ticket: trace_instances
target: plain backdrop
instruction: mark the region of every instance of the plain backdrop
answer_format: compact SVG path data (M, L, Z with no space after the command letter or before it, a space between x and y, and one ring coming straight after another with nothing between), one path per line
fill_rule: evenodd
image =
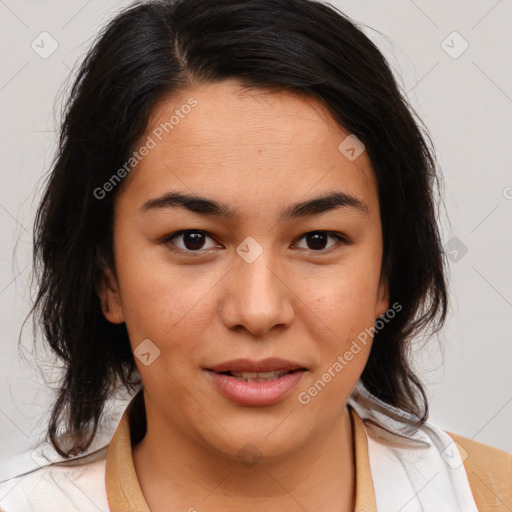
M431 410L430 421L443 428L512 453L512 335L512 180L511 163L512 121L512 4L510 0L437 1L417 0L343 0L331 2L355 20L383 52L396 73L403 90L431 133L444 177L444 194L447 216L442 211L443 244L450 259L450 288L451 308L445 328L422 349L418 342L415 357L418 372L427 386ZM0 90L1 119L0 212L0 319L1 323L0 396L0 456L3 462L28 449L43 431L52 395L31 355L33 334L29 323L23 333L24 359L19 356L18 335L30 305L31 229L44 175L49 169L55 148L59 94L63 92L75 63L83 56L100 28L117 10L131 2L108 0L0 0L0 45L1 49Z

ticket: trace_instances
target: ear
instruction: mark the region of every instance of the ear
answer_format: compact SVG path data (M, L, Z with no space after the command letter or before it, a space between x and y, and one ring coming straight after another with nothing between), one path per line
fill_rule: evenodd
M124 317L118 284L113 272L109 266L104 262L103 258L99 258L99 262L101 270L101 274L98 282L97 291L101 304L101 308L106 319L112 323L119 324L125 322Z
M389 307L389 286L387 277L383 272L379 282L375 311L375 318L376 320L381 316L385 314Z

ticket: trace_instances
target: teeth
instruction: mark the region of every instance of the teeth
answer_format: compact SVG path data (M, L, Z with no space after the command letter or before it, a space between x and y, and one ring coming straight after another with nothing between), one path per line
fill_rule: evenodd
M274 380L283 376L290 372L286 371L273 371L271 372L230 372L232 376L240 380L244 380L247 382L254 382Z

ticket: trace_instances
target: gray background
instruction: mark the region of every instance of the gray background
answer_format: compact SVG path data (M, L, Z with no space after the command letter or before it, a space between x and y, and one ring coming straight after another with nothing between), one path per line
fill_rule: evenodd
M445 181L445 202L449 220L442 214L443 242L450 255L450 288L452 308L444 331L422 348L420 339L414 354L419 374L427 384L431 410L430 421L443 428L512 453L511 423L512 419L512 334L512 174L511 170L512 50L512 2L504 0L442 1L410 0L388 1L351 0L332 3L361 24L366 34L377 44L399 76L400 83L432 135ZM30 304L31 228L44 174L49 169L55 149L57 118L61 102L57 101L76 62L86 51L101 26L118 9L130 2L94 0L82 1L0 0L0 45L2 56L0 75L1 134L0 243L0 316L2 329L0 371L0 467L8 471L7 461L28 448L43 433L51 395L50 389L58 373L48 366L45 379L34 361L30 321L22 335L24 358L20 357L17 341L21 326ZM52 39L40 34L47 31L59 47L45 59L31 47L32 41L40 53L51 49Z

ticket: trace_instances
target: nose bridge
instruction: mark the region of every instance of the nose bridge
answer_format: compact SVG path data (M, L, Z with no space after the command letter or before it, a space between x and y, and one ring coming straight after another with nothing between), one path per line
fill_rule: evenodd
M293 314L292 306L289 301L289 290L285 285L272 250L267 247L265 248L253 238L249 237L236 248L240 259L235 260L234 268L231 274L230 291L227 295L227 302L224 306L224 321L227 327L242 325L255 335L262 335L276 324L285 324L289 323Z
M245 296L254 295L262 295L269 299L276 294L277 277L272 269L276 265L270 249L267 249L252 262L242 261L237 264L235 270L236 274L241 286L246 289Z

